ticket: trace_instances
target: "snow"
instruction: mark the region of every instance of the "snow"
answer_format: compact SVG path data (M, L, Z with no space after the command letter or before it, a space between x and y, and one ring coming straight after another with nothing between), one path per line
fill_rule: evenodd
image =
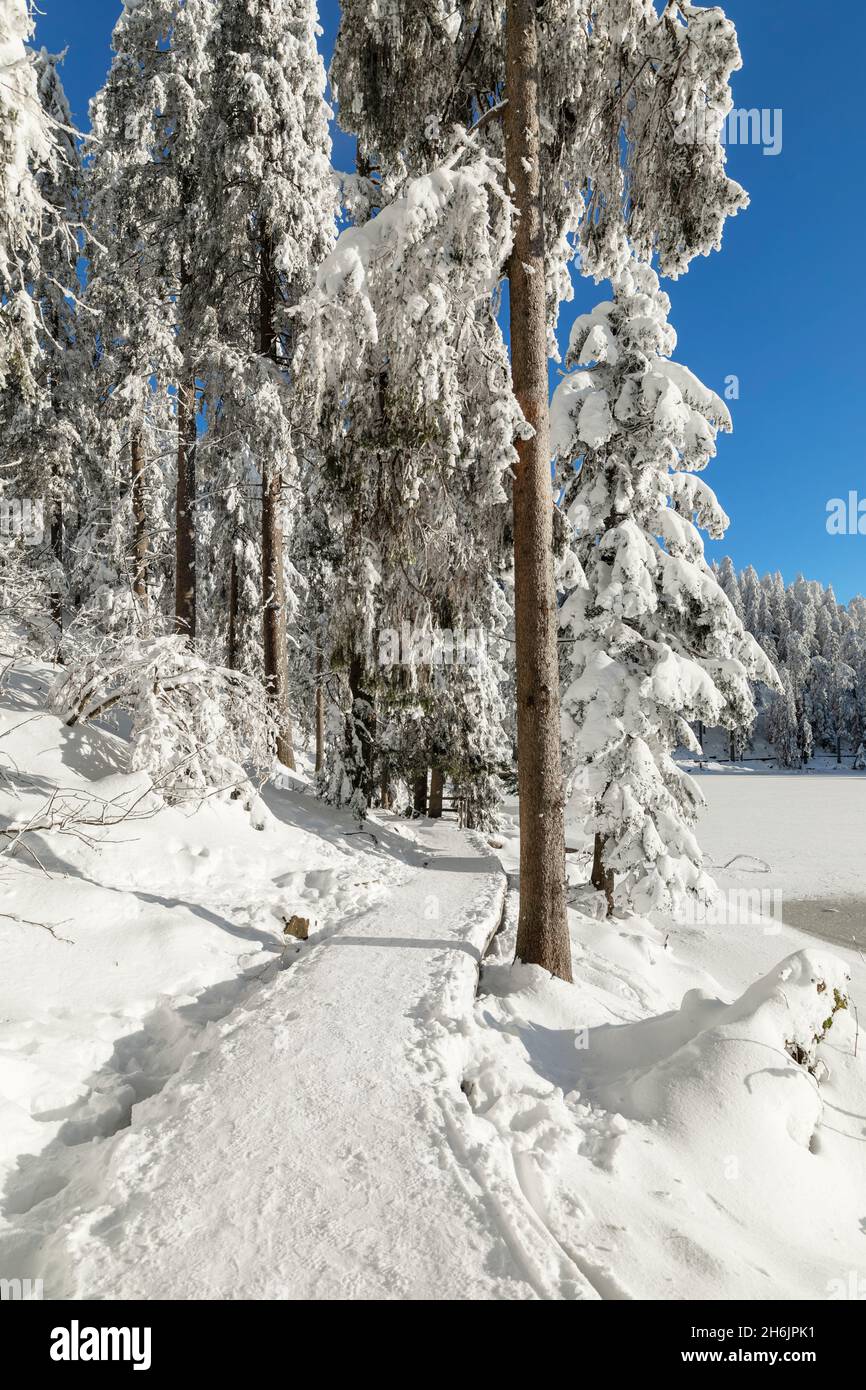
M523 1285L504 1244L491 1274L483 1204L451 1156L447 1108L459 1088L459 1035L472 1006L481 956L500 919L506 878L488 846L451 825L426 825L416 838L405 825L371 822L367 830L296 790L267 788L264 827L258 831L237 802L160 808L149 818L98 832L98 847L55 833L33 840L48 875L28 860L3 861L3 911L58 926L74 945L30 925L0 922L0 1081L4 1143L0 1267L40 1269L48 1296L241 1297L436 1297L446 1279L454 1297L515 1296ZM40 810L56 785L90 803L130 804L142 791L140 780L115 771L126 759L121 740L97 729L69 730L39 708L54 672L31 665L13 672L2 693L1 747L24 802L0 801L0 816L20 819ZM284 947L282 922L291 912L311 917L309 943Z
M147 792L141 774L121 774L128 750L120 739L93 727L69 729L42 708L54 670L32 665L7 677L0 705L0 823L23 823L40 816L49 799L117 821L130 806L134 817L104 828L30 835L14 856L0 859L0 1173L5 1178L19 1154L36 1154L67 1126L86 1125L103 1134L150 1083L152 1066L170 1071L190 1039L282 955L284 920L298 913L323 931L335 917L372 899L398 867L367 839L349 838L350 819L326 814L314 802L303 818L297 808L300 796L268 790L255 818L238 803L206 800L194 807L167 807ZM139 1048L160 1058L136 1056Z
M734 887L744 879L743 869L719 870L746 846L752 846L771 867L768 874L760 876L761 887L782 890L784 898L820 900L840 896L864 896L863 827L866 814L866 777L853 774L840 776L835 772L812 772L805 776L773 771L740 772L728 769L722 773L706 772L697 775L708 804L699 831L712 852L714 875L723 887ZM752 885L759 880L756 875L748 880Z
M57 1265L49 1264L45 1277L56 1288L74 1251L71 1293L98 1297L431 1298L447 1287L455 1298L485 1296L492 1286L484 1267L486 1245L472 1239L478 1218L455 1164L449 1164L443 1120L437 1113L437 1092L449 1075L449 1017L470 1007L481 952L498 919L504 882L496 861L468 850L460 831L443 825L410 848L410 875L378 909L352 914L325 941L267 983L225 1022L158 1097L139 1108L133 1128L120 1135L105 1156L91 1197L84 1187L75 1193L76 1212L57 1243ZM49 1205L39 1224L54 1225Z
M573 987L532 966L512 966L517 838L511 819L499 836L468 835L452 824L374 816L363 830L285 777L263 789L259 815L217 797L170 807L125 767L128 750L120 736L92 726L68 729L44 707L54 668L19 662L0 687L0 822L42 815L47 801L136 814L119 825L33 834L0 864L0 1274L44 1278L47 1297L561 1300L652 1298L825 1298L862 1268L864 1063L855 1009L866 981L865 956L773 922L600 918L585 885L588 846L577 823L568 823ZM699 831L722 889L770 888L816 907L859 890L865 777L698 773L709 804ZM281 928L292 913L310 918L310 941L287 943ZM833 849L823 867L814 842L818 824Z
M550 1233L551 1267L566 1249L602 1297L686 1299L824 1299L864 1265L862 1195L866 1182L863 1128L866 1076L855 1008L866 986L866 958L856 947L828 946L774 921L678 925L665 918L597 920L585 890L573 888L570 918L575 986L570 988L535 967L509 968L510 933L497 940L498 961L485 966L465 1072L480 1144L508 1148L518 1187ZM826 896L862 882L863 779L726 775L701 778L710 805L699 831L716 877L725 888L776 886L782 892L782 917L787 899L811 891L816 924ZM785 1043L810 1040L831 1013L834 988L851 997L818 1049L818 1077L791 1059ZM833 873L816 864L814 829L818 823L833 846ZM501 854L507 866L515 864L516 836L505 830ZM568 855L575 883L586 877L579 855ZM567 825L568 846L581 849L579 827Z

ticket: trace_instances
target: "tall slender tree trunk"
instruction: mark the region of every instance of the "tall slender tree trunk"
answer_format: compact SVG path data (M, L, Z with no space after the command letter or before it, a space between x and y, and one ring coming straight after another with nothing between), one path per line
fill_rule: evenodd
M262 481L262 555L264 683L277 719L277 755L280 762L291 770L295 768L292 725L289 702L284 543L281 514L282 496L281 477L273 459L263 458L260 462ZM273 260L273 247L270 235L264 234L261 241L259 273L259 349L262 355L278 362L276 323L277 274Z
M196 489L196 390L194 377L178 387L178 435L176 501L176 558L175 629L193 639L196 635L196 518L195 511Z
M434 766L431 771L430 780L429 803L429 817L434 818L441 818L443 811L444 779L443 769L439 766Z
M596 891L605 893L608 916L612 916L614 911L614 899L615 879L614 872L605 867L604 858L605 838L597 831L594 840L594 849L591 882Z
M380 777L380 804L383 809L388 810L392 809L393 799L391 780L391 768L389 760L384 757L381 764Z
M55 563L58 568L58 573L62 573L63 563L63 504L59 497L55 497L51 503L50 532L50 543L52 555ZM63 622L63 594L59 589L49 594L49 606L52 619L62 634Z
M61 587L49 595L49 609L51 617L62 636L63 628L63 559L64 511L60 484L55 467L52 464L53 495L50 501L50 545L53 559L56 565ZM62 417L62 412L58 400L55 379L51 376L48 384L52 402L52 409L59 422ZM50 315L54 340L57 344L61 339L58 310L54 307Z
M227 665L229 669L234 670L238 669L239 661L239 579L236 547L233 543L230 568L228 604Z
M539 78L536 0L506 0L506 105L504 115L506 175L518 213L514 246L509 265L512 375L515 395L534 434L530 440L516 440L518 457L513 488L518 755L520 806L520 902L516 953L519 960L539 965L566 981L572 978L565 895L564 796L561 747L556 602L553 562L553 502L549 424L544 237L538 85Z
M377 732L375 706L372 695L365 689L365 664L361 655L354 653L350 662L348 676L351 704L347 733L347 749L351 765L356 767L356 790L361 791L366 804L370 805L373 799L375 755L375 747ZM355 761L354 744L356 739L360 741L362 753L362 763L358 767Z
M415 777L413 784L413 811L416 816L426 816L428 805L428 776L426 768Z
M315 773L321 772L324 766L325 730L325 707L323 678L323 668L324 664L322 652L320 648L316 653L315 724Z
M148 608L148 559L150 542L146 492L144 451L142 433L138 429L133 433L131 444L132 507L134 530L134 557L133 590L139 608L142 621L146 624Z

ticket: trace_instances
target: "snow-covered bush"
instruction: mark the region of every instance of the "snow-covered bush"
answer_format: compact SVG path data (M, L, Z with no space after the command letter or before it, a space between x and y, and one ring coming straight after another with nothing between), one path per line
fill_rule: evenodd
M271 768L275 729L262 685L248 675L209 664L182 635L148 639L102 640L95 648L82 639L72 642L66 654L66 665L51 693L51 705L69 726L122 709L132 718L130 770L145 770L168 802L177 803L221 791L250 793L248 771L265 777Z
M819 1045L825 1041L838 1013L848 1008L849 998L846 991L848 976L846 972L837 969L829 985L822 969L809 980L818 996L817 1005L813 1002L811 1010L801 1010L799 1014L793 1016L791 1034L785 1041L785 1049L795 1062L806 1067L813 1074L817 1073L819 1062L817 1051ZM786 977L783 970L779 977Z

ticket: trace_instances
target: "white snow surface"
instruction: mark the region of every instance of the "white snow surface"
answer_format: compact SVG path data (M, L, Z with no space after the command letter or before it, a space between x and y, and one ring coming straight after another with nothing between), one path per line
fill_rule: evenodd
M505 883L495 858L475 853L457 829L442 825L411 848L407 876L379 907L355 913L260 987L204 1038L163 1093L136 1108L134 1125L99 1150L76 1178L75 1210L61 1197L67 1224L57 1232L48 1202L34 1224L43 1238L40 1256L47 1285L72 1296L152 1298L383 1298L484 1297L517 1287L504 1255L495 1274L487 1269L490 1246L459 1165L449 1159L447 1120L441 1093L460 1079L449 1074L448 1020L470 1012L479 958L499 916Z
M509 966L514 928L496 940L499 962L486 965L476 1012L480 1032L466 1082L479 1122L510 1149L517 1180L559 1247L568 1249L602 1297L650 1299L824 1299L845 1296L866 1277L866 1059L855 1006L866 997L866 958L857 946L828 945L771 917L759 921L735 911L724 924L594 918L592 895L577 887L571 895L584 909L570 913L575 987L553 980L537 967ZM866 780L745 774L701 777L710 810L697 831L722 891L750 889L781 893L781 919L787 902L812 897L816 932L826 924L821 904L842 890L864 894L862 839ZM793 1061L785 1046L821 1032L836 988L849 1000L817 1049L818 1077ZM580 826L566 830L575 885L586 877ZM498 838L506 867L515 868L518 842L513 821Z
M365 830L279 776L251 807L218 796L183 810L164 808L140 776L121 775L122 741L94 727L70 730L43 710L50 669L30 665L7 672L0 691L0 825L42 816L46 804L135 809L122 825L29 833L0 866L0 1277L43 1277L47 1297L567 1300L606 1298L827 1298L866 1274L866 1074L854 1005L866 996L864 955L771 922L685 925L631 917L600 921L587 891L581 827L569 824L573 987L532 966L512 966L517 838L511 821L500 835L468 836L453 824L372 818ZM833 894L862 892L863 779L744 775L700 777L710 808L700 834L722 887L774 887L821 907ZM310 918L310 941L286 944L281 927L292 913ZM504 868L512 873L504 926L477 977L506 895ZM793 1060L785 1044L812 1050L815 1074ZM817 1046L836 998L848 1001Z

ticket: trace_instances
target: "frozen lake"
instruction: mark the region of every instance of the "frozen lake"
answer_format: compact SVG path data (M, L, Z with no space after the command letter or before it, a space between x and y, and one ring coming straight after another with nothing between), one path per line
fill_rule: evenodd
M698 839L712 861L710 869L722 888L761 888L781 891L781 916L786 924L832 943L866 949L866 775L847 773L707 773L696 778L709 804L698 828Z

